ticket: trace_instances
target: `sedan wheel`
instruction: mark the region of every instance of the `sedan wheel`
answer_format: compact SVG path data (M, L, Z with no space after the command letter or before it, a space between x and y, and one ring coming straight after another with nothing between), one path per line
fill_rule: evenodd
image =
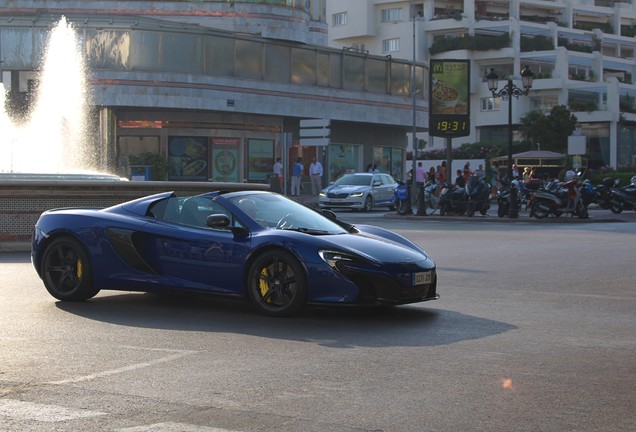
M273 316L289 316L295 314L304 306L306 298L306 285L304 272L299 262L290 254L281 250L273 250L264 253L256 259L250 268L247 279L249 296L263 313Z
M92 275L88 257L81 244L72 238L65 237L54 240L46 249L43 255L42 266L42 276L46 288L51 295L59 300L74 301L86 300L95 296L100 291L92 286Z
M368 212L372 210L373 208L373 199L371 196L367 196L365 200L365 205L364 203L363 211Z

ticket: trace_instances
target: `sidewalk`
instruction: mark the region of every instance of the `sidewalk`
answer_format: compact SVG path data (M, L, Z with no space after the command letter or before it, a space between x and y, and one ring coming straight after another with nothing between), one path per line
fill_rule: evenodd
M408 215L399 215L394 211L387 211L381 216L385 218L411 220L460 221L473 222L490 222L511 223L518 222L541 223L590 223L613 222L636 222L636 212L632 211L625 211L619 214L614 214L608 209L602 209L591 206L589 208L589 219L583 219L564 215L559 217L550 216L542 219L538 219L529 215L529 211L523 210L520 213L518 218L497 217L497 203L493 202L487 214L483 216L478 213L471 217L463 216L439 216L439 210L432 213L430 209L427 209L427 216L419 216L414 214ZM318 197L310 194L304 194L300 196L290 197L297 201L314 208L318 208Z
M541 219L530 217L528 211L522 211L517 218L510 218L504 217L500 219L497 215L497 204L494 202L486 215L477 214L472 217L462 216L440 216L438 211L431 213L429 209L427 216L419 216L414 214L408 215L398 215L395 211L377 212L378 217L382 217L395 220L432 221L439 221L450 222L455 221L485 223L483 222L518 223L520 222L546 224L547 223L597 223L620 222L636 222L636 211L625 211L619 214L614 214L609 210L589 207L589 219L581 219L577 217L566 216L556 217L552 216ZM30 251L30 242L10 242L4 241L0 243L0 252L26 252ZM314 208L318 208L318 197L310 194L305 194L290 198Z

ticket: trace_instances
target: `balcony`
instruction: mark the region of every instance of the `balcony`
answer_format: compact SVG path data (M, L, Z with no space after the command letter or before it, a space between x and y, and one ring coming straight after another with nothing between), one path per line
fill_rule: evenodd
M503 33L497 36L485 35L476 35L472 36L468 35L464 35L464 37L445 37L435 39L429 50L431 55L449 51L458 50L481 51L485 51L493 49L500 49L510 47L511 45L510 37L508 33Z

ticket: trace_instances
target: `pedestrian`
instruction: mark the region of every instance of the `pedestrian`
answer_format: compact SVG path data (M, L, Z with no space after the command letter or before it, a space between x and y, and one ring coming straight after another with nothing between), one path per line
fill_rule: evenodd
M491 198L496 199L497 197L498 187L499 175L498 166L497 162L493 162L490 169L490 174L491 194Z
M278 157L275 162L273 166L273 171L274 175L278 178L281 190L282 192L283 188L283 184L284 180L283 173L283 167L281 159L281 157Z
M436 172L434 167L432 165L428 173L427 178L426 180L431 183L435 183L436 179Z
M479 179L484 178L486 174L482 164L479 164L478 168L479 169L475 170L474 175L478 177Z
M465 187L466 183L466 180L462 171L463 170L458 169L457 172L457 176L455 181L455 185L462 188Z
M513 164L512 167L512 174L513 180L515 179L519 179L520 173L519 169L517 165L518 164Z
M447 170L446 161L442 161L440 168L440 176L441 182L443 182L447 179ZM448 176L449 178L450 176L450 175Z
M304 169L304 165L302 163L302 157L298 157L296 161L292 167L291 190L291 196L299 196L301 187L302 173Z
M422 162L418 162L416 170L416 184L419 186L423 185L425 181L425 171Z
M468 182L470 176L474 174L470 169L470 162L466 162L465 166L464 164L463 175L465 182Z
M310 171L310 176L312 191L312 196L317 196L322 189L322 184L323 168L320 162L314 157L311 164L309 169Z
M439 165L438 164L436 168L435 175L436 183L442 183L443 181L443 177L441 173L441 166Z

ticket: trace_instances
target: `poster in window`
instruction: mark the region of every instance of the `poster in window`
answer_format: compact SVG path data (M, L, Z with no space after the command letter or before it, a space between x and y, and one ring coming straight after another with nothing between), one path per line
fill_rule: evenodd
M213 147L212 152L212 179L216 182L238 182L238 151L237 147Z
M168 180L208 180L208 137L192 137L174 136L168 138L168 161L169 167Z
M248 158L247 175L248 181L267 182L267 176L273 172L274 154L274 140L250 139L248 141Z

